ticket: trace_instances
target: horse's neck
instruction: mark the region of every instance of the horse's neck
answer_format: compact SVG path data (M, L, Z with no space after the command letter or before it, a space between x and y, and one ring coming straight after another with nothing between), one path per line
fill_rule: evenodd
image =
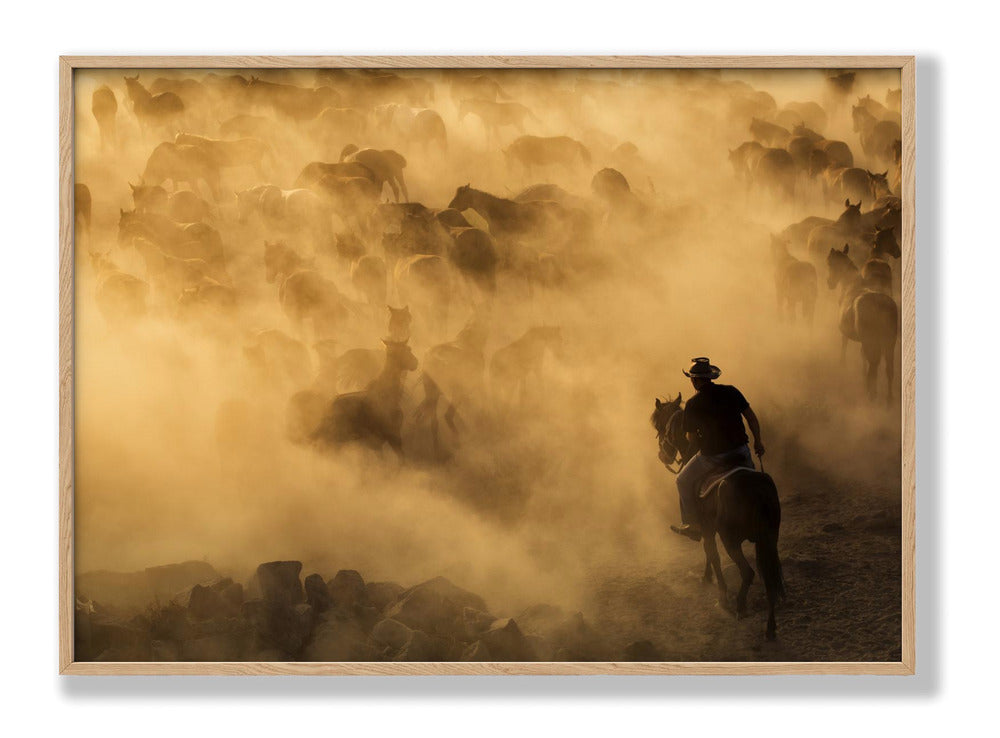
M151 93L140 83L137 81L130 85L128 89L134 103L147 103L152 97Z
M371 383L368 388L369 393L384 401L398 401L402 391L404 370L387 360L385 365L380 373Z

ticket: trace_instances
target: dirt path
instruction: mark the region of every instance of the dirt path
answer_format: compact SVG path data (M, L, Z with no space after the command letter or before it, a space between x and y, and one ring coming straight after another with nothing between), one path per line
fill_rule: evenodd
M766 603L763 585L758 575L749 593L749 617L738 621L719 605L716 586L702 583L704 557L701 545L667 533L664 542L664 560L686 562L666 569L642 565L629 570L594 572L594 624L620 649L637 640L651 640L663 660L690 661L762 660L767 661L893 661L901 659L901 510L896 487L846 485L833 474L821 472L788 455L776 477L783 508L780 550L788 595L777 611L778 641L769 644L764 638ZM731 603L740 575L719 544ZM743 544L749 560L754 564L752 543Z

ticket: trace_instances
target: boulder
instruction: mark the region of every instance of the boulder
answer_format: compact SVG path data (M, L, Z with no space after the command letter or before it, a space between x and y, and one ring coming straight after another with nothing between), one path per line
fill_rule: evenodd
M304 585L306 601L313 609L317 614L322 613L329 609L332 603L332 599L327 585L324 581L321 575L315 573L308 576L304 581Z
M269 602L291 605L303 603L305 599L303 588L299 578L302 567L301 561L273 561L259 565L250 585L251 592L258 597Z
M535 660L535 655L529 643L513 618L508 618L495 621L490 628L485 632L480 640L487 646L491 655L498 661L530 661Z
M286 653L296 654L308 640L312 633L314 622L314 614L310 605L302 603L294 605L259 599L245 601L242 608L243 617L250 625L264 648L276 648Z
M224 600L216 588L200 585L195 585L191 588L188 600L188 612L194 619L207 620L226 616L232 613L232 606Z
M468 607L464 607L462 615L462 621L463 629L462 636L465 641L475 641L485 632L490 628L497 618L491 614Z
M428 635L419 630L411 631L410 637L400 652L392 659L396 661L419 662L430 661L434 660L433 655L436 646Z
M323 622L317 626L310 641L302 651L301 659L308 661L340 662L347 661L368 661L377 660L378 650L376 646L357 625L350 622L331 619Z
M229 585L220 590L220 598L232 608L234 612L238 612L244 600L244 590L242 585L238 582L231 582Z
M479 662L492 660L488 647L481 641L476 641L467 647L462 654L460 660L464 662Z
M648 640L639 640L631 643L625 648L624 655L624 660L632 662L643 662L662 661L663 658L661 650Z
M180 660L180 649L177 643L170 641L155 640L151 642L152 660L158 662L175 662Z
M374 626L371 633L372 637L376 642L388 646L395 651L403 648L409 640L413 630L406 625L396 620L387 618L380 621Z
M406 591L386 610L385 615L400 621L414 629L423 631L428 634L462 637L464 633L463 611L466 607L483 612L487 611L485 603L481 598L456 586L446 579L439 577L415 586Z
M387 606L395 602L406 589L395 582L370 582L365 585L366 595L368 602L380 612L384 610Z
M153 599L168 599L178 592L197 584L207 584L219 579L219 574L210 564L204 561L186 561L186 562L146 568L145 577Z
M354 570L340 570L327 584L333 606L345 611L367 604L365 583L360 573Z
M581 613L577 612L562 622L552 633L551 639L557 648L557 655L562 654L561 660L578 661L604 661L611 660L611 650L602 636L588 624Z

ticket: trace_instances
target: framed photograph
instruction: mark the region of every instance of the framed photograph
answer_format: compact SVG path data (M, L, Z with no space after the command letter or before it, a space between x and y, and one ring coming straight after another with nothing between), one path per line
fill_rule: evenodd
M66 674L913 674L914 655L914 57L447 57L65 57L60 60L60 672Z

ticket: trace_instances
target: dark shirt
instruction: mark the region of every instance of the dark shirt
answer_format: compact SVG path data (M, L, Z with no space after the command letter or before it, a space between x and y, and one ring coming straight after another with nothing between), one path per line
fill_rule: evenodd
M749 443L743 423L742 412L749 406L747 401L737 388L727 385L712 384L698 391L687 403L684 412L684 431L697 438L700 450L704 455L714 455L728 452Z

